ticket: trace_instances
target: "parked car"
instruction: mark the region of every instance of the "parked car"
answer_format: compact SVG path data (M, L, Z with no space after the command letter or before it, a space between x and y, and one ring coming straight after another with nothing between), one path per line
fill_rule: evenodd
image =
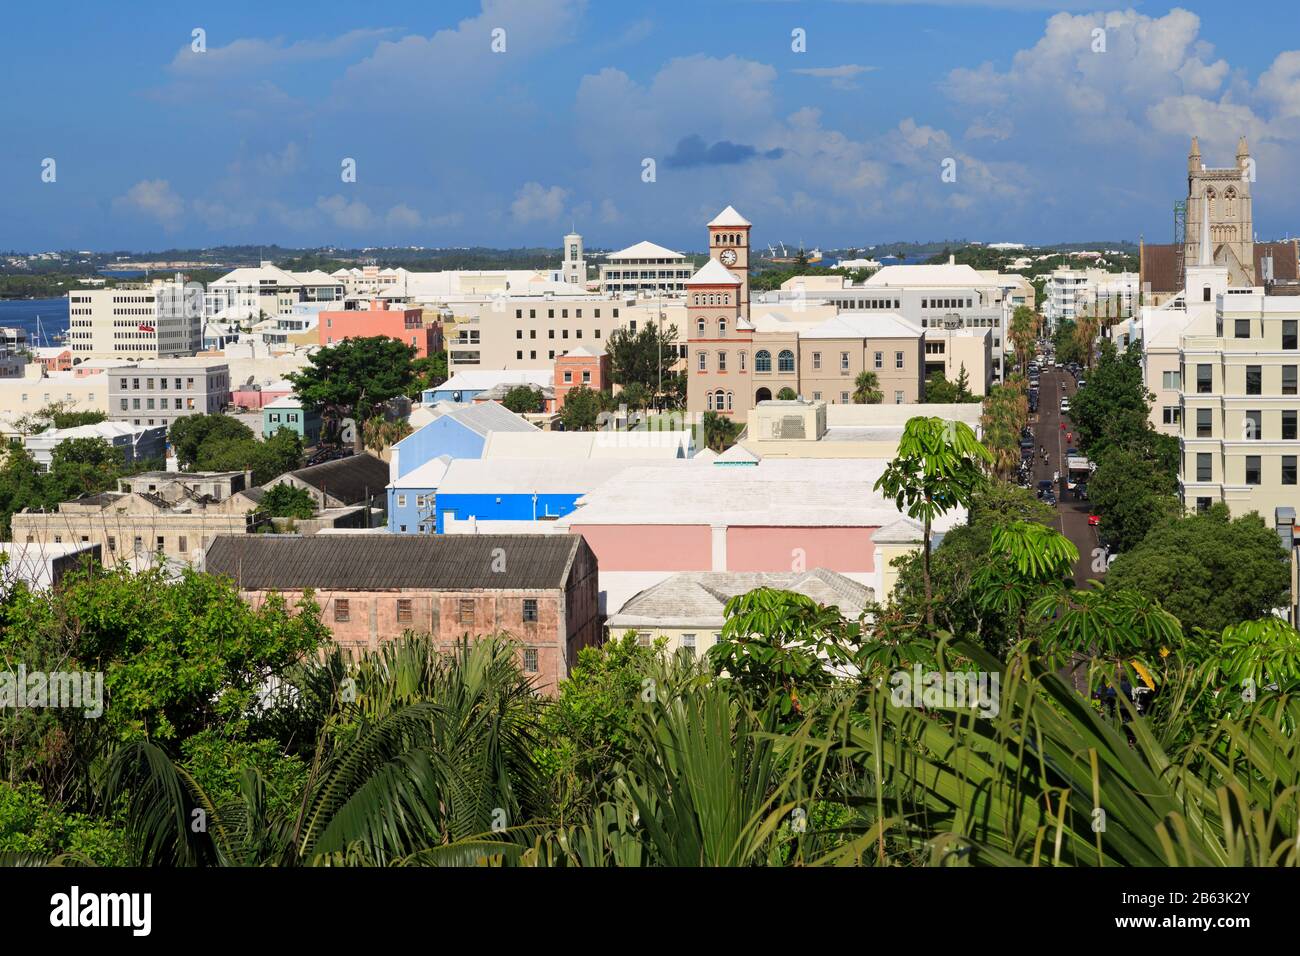
M1067 457L1073 457L1078 455L1078 449L1072 446L1067 448L1066 453Z
M1061 414L1065 414L1069 412L1070 404L1068 398L1062 397L1060 400L1060 410Z
M1080 378L1077 382L1077 388L1082 389L1086 384L1086 379Z
M1096 527L1100 525L1101 521L1101 516L1097 514L1090 514L1088 518L1088 524L1091 526Z

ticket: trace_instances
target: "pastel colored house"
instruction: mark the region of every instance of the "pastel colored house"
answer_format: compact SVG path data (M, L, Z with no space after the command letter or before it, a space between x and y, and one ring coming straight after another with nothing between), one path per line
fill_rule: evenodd
M524 384L541 388L552 385L553 375L551 369L485 369L458 371L444 383L423 391L421 400L425 404L435 404L441 402L450 402L458 404L470 404L486 393L502 385L512 386Z
M410 533L434 533L436 529L436 514L435 505L439 486L453 460L450 456L442 455L390 482L387 489L388 499L388 527L390 531L401 534Z
M551 522L572 512L579 498L645 462L640 459L513 459L494 458L490 459L462 459L451 462L441 479L436 496L436 533L445 534L447 522L472 521L475 525L500 521L521 522Z
M556 357L554 367L554 386L556 410L562 410L567 393L574 388L584 386L598 392L608 389L610 377L610 359L608 353L594 353L584 347L580 347Z
M557 527L583 535L600 561L603 608L613 614L630 596L678 572L721 571L783 572L824 567L870 587L879 595L886 596L894 583L890 561L919 547L920 528L872 487L887 465L882 459L765 459L742 467L694 459L684 464L634 467L580 499L575 509L557 521ZM965 510L958 508L935 521L936 544L948 529L965 521Z
M725 605L730 598L763 587L793 591L811 598L824 607L836 607L847 620L856 620L874 599L873 590L838 573L821 568L800 572L683 572L675 574L635 595L607 620L608 634L614 639L629 631L635 632L640 646L650 646L662 638L669 652L682 652L691 656L703 655L717 642L725 619Z
M390 466L390 478L395 480L436 458L445 455L452 459L477 458L481 455L488 434L494 431L537 432L535 427L497 403L479 403L458 407L440 406L441 413L431 421L394 445Z
M306 408L296 396L288 395L262 406L263 438L271 438L279 429L286 428L298 435L306 446L315 446L319 441L322 427L321 418L318 412Z
M408 631L429 634L443 651L452 652L463 638L499 633L515 640L520 665L540 693L552 693L569 674L581 649L600 643L596 558L580 537L569 535L473 535L445 537L362 533L347 535L272 535L218 536L205 551L204 570L232 578L246 603L259 608L272 594L281 594L292 608L309 588L336 643L352 651L374 650Z
M441 327L435 323L425 325L422 308L389 308L381 299L370 302L370 308L320 312L318 328L319 344L323 346L335 345L348 338L387 336L412 345L416 350L416 358L425 358L442 350Z
M279 399L293 396L293 385L284 379L264 385L251 384L242 386L232 391L230 404L253 410L259 410Z

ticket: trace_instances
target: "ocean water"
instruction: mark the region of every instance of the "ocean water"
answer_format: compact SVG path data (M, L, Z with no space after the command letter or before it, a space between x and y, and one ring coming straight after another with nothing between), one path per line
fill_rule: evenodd
M58 345L53 336L57 333L65 333L69 327L68 302L66 298L51 299L0 300L0 327L17 327L26 330L29 343L33 345ZM36 329L39 316L42 337L40 343L36 343Z

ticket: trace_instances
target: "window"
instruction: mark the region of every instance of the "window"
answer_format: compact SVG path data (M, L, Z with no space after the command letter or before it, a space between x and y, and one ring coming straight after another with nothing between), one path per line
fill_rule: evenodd
M681 637L681 649L688 657L694 657L696 650L696 634L683 634Z
M1211 499L1208 497L1196 497L1196 510L1198 514L1203 514L1209 511L1211 504Z
M539 668L538 665L538 652L536 648L525 648L523 652L524 671L528 673L537 673Z
M698 371L703 372L707 370L707 359L705 351L700 351L697 355L697 367Z
M643 647L649 647L651 643L651 634L647 631L638 631L636 637L638 646Z
M180 536L178 539L178 551L183 555L188 551L187 540L187 536Z
M1281 438L1284 440L1297 440L1297 410L1282 410L1282 417Z
M842 374L847 374L850 370L850 352L840 352L840 370Z
M1282 320L1282 348L1285 350L1296 350L1298 346L1297 343L1297 332L1298 320Z
M399 494L396 497L397 505L400 509L406 507L406 494Z
M725 336L727 329L727 322L725 318L721 318L718 320L719 332L719 336Z
M1212 410L1207 408L1198 408L1196 411L1196 437L1201 438L1205 438L1212 437Z
M113 553L116 549L116 541L115 536L109 535L107 538L107 550Z
M821 369L821 356L820 352L812 352L812 368L816 370Z
M1197 364L1197 394L1206 394L1211 392L1213 379L1212 366L1208 364Z
M783 350L779 353L778 360L778 371L782 373L794 372L795 368L794 353L790 350Z
M1259 485L1261 482L1261 456L1252 455L1245 458L1245 483L1248 485Z
M1181 388L1180 373L1176 371L1164 371L1162 378L1162 385L1165 390L1177 390Z
M1256 365L1246 366L1246 395L1262 395L1262 367Z
M874 368L879 369L883 369L883 352L877 350L874 354Z
M584 384L589 384L591 381L591 374L592 374L590 370L582 370L582 380Z
M1281 390L1283 395L1297 395L1297 366L1293 365L1287 366L1282 366L1282 386Z
M770 352L766 350L759 350L755 356L755 372L771 372L771 359Z
M904 369L904 352L898 350L895 354L896 369Z
M473 599L459 599L458 606L458 623L462 625L473 625L475 614L475 603Z
M1180 423L1181 414L1181 410L1179 406L1164 406L1162 409L1162 419L1164 424L1169 425L1174 425Z
M161 552L165 550L165 540L164 536L157 536L156 541L156 551Z
M396 619L398 623L409 623L413 621L412 599L397 599Z
M718 371L725 372L727 363L726 359L727 353L721 350L718 354Z
M1197 453L1196 460L1197 482L1208 482L1212 481L1212 457L1210 453Z
M341 623L350 621L350 604L348 599L336 599L334 603L334 621Z
M1297 485L1297 456L1282 456L1281 461L1281 485Z
M1250 321L1247 319L1238 319L1234 321L1234 337L1238 339L1250 338Z
M822 398L822 393L819 391L813 391L813 401L820 401Z
M522 618L524 622L538 622L538 604L537 599L523 599Z
M566 370L563 374L563 381L566 383L572 383L572 371Z
M1246 411L1243 421L1243 439L1248 440L1262 440L1262 412L1257 410Z
M705 328L706 324L704 318L699 318L697 321L697 334L702 336L705 332Z
M895 403L900 405L904 403L904 391L900 390L896 390L894 394L895 394Z
M746 370L746 354L743 350L739 354L739 368L742 373Z

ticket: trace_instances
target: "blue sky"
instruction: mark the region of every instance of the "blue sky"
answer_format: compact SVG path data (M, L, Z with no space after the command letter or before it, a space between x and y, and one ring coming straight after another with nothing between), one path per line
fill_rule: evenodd
M98 3L26 4L10 8L0 40L0 75L7 75L0 154L0 248L152 249L234 243L301 245L556 245L572 223L592 245L621 246L645 238L678 248L700 248L707 219L730 202L755 223L754 240L832 246L950 237L1036 242L1120 238L1169 241L1172 202L1184 192L1188 137L1198 132L1207 164L1231 166L1238 136L1247 134L1256 158L1255 223L1262 239L1300 231L1300 10L1293 0L1132 5L1014 0L915 2L680 0L462 0L285 4L239 1L186 10L176 3ZM356 161L355 183L340 177L345 159ZM42 182L44 159L55 160L55 182ZM195 29L204 30L205 51L193 51ZM504 30L504 52L491 49L496 29ZM645 160L654 160L654 182L644 182Z

